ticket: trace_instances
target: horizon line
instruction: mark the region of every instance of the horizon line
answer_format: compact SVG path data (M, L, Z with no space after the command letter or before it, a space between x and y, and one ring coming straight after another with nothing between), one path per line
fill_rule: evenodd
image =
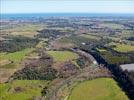
M127 12L122 13L121 11L121 13L117 13L113 12L114 13L110 12L111 13L107 12L102 13L104 12L31 12L21 13L17 12L19 13L0 13L0 15L3 14L134 14L134 13L129 13L131 12L125 13Z

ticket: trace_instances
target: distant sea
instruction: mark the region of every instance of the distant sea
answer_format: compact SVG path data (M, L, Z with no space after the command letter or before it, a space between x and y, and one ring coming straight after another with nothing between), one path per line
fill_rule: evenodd
M21 17L25 18L29 18L36 17L36 18L41 17L47 17L45 18L50 17L134 17L134 14L121 14L107 13L24 13L22 14L0 14L0 18L3 19L18 18L23 18Z

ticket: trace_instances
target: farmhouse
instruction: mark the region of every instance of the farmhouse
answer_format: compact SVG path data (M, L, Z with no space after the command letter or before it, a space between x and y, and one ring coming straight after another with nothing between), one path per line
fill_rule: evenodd
M122 65L119 66L123 69L122 70L134 71L134 63L130 64L126 64Z

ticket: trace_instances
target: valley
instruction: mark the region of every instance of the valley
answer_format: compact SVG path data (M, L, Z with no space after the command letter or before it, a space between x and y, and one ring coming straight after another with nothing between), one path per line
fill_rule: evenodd
M1 100L64 100L90 100L111 100L134 100L134 72L133 68L129 68L125 70L119 65L134 64L134 18L132 17L121 17L117 16L105 17L77 17L73 16L67 17L60 16L58 17L33 17L29 18L25 17L20 18L20 17L2 19L0 22L0 82L0 88Z

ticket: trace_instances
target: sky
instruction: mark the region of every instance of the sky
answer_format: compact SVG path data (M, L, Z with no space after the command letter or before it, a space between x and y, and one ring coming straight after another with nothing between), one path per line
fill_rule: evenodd
M0 0L0 13L133 13L134 15L134 0Z

